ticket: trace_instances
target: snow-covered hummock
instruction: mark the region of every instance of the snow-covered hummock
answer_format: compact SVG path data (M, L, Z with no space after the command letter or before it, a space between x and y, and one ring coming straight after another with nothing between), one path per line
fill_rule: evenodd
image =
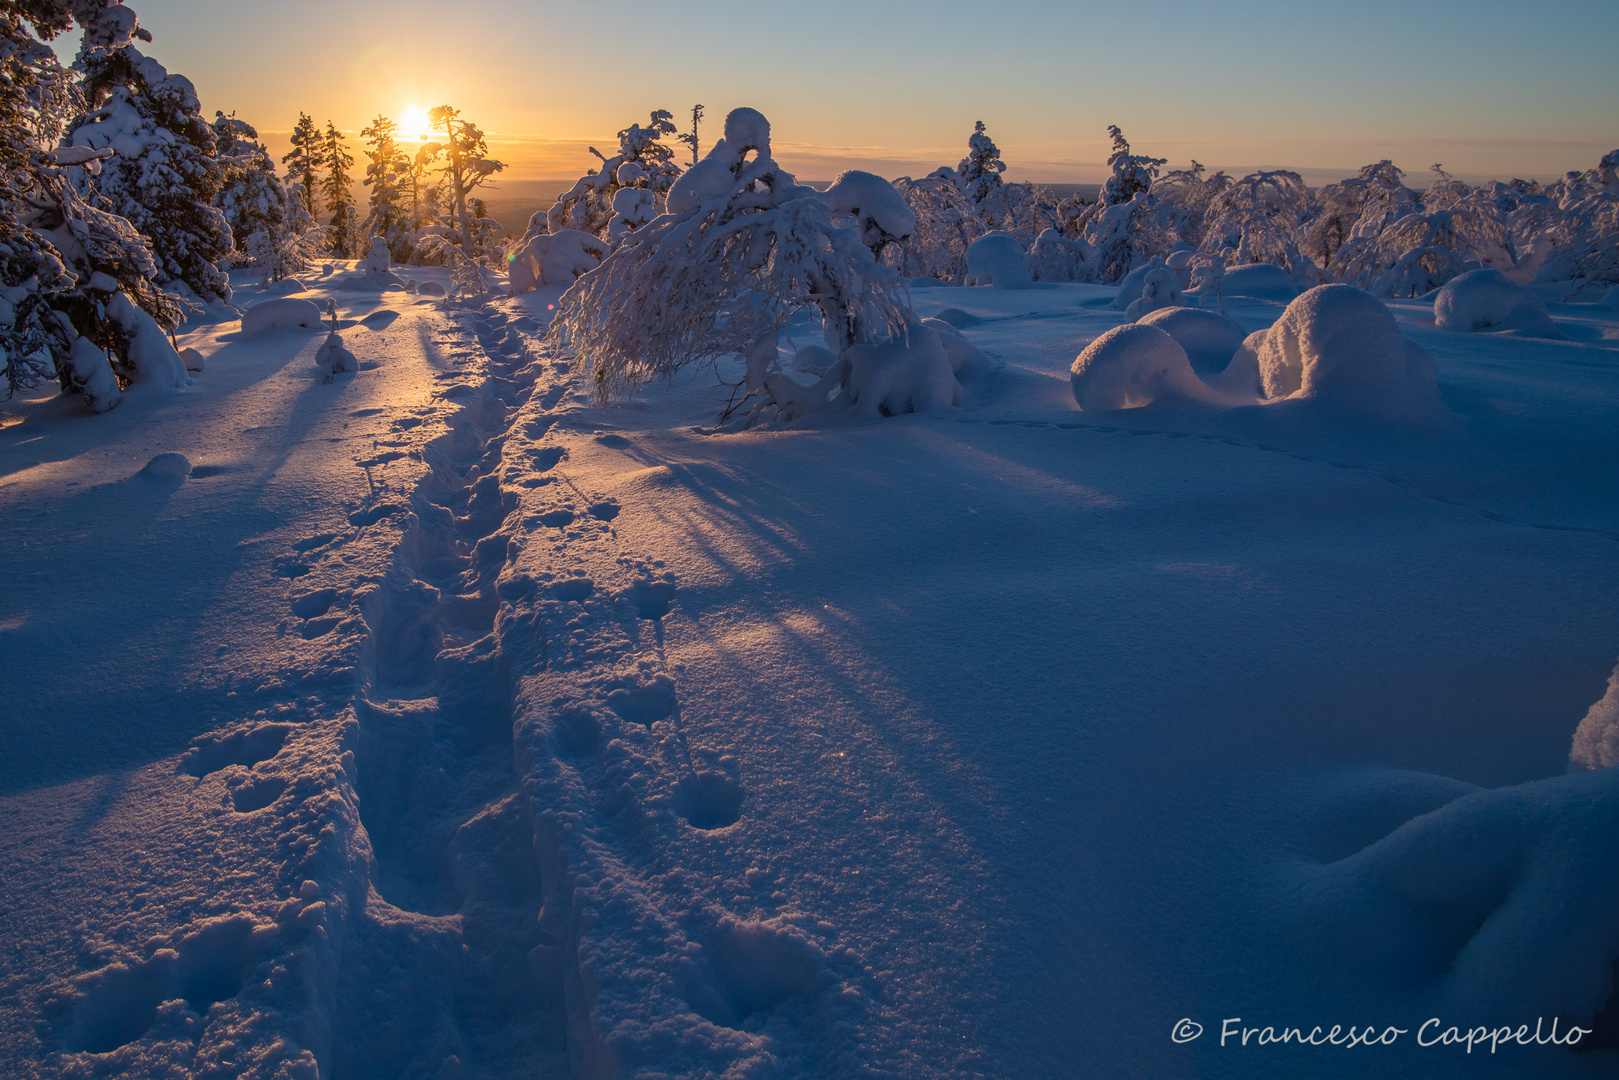
M1168 265L1147 271L1142 280L1142 290L1138 297L1127 306L1125 313L1127 319L1134 321L1151 312L1164 308L1178 306L1183 302L1179 278Z
M1570 771L1606 769L1619 764L1619 666L1616 666L1603 697L1591 706L1575 733L1570 760Z
M1251 264L1227 268L1222 279L1222 293L1228 297L1241 297L1289 302L1300 293L1286 269L1270 264Z
M969 272L976 277L978 283L990 283L997 289L1027 289L1033 285L1022 248L1014 238L1003 233L985 235L974 241L967 249L967 260Z
M1083 411L1113 410L1140 407L1165 398L1176 397L1209 400L1214 396L1194 373L1184 349L1167 332L1151 325L1131 324L1113 328L1087 345L1071 366L1071 385L1075 400Z
M842 354L850 369L847 392L862 419L875 420L882 416L934 411L960 404L961 391L939 333L931 327L911 327L909 339L851 346Z
M105 304L107 316L118 324L129 344L129 359L135 369L137 382L163 389L180 389L190 384L186 367L170 338L148 312L138 307L123 292L115 293Z
M1294 300L1267 333L1257 356L1266 398L1273 401L1289 398L1320 400L1356 414L1383 419L1410 421L1434 419L1444 411L1438 396L1433 357L1402 334L1385 303L1352 285L1334 284L1315 287Z
M530 239L523 249L513 256L508 267L510 289L513 295L548 285L567 285L581 275L595 268L611 251L609 245L592 234L573 229L565 229L553 234L540 234ZM620 194L638 189L621 189Z
M311 300L287 297L263 301L245 310L241 317L241 330L245 337L272 329L293 328L317 329L322 326L323 318L320 307Z
M1200 373L1223 371L1248 336L1241 326L1226 316L1195 308L1175 306L1159 308L1143 315L1135 321L1140 325L1150 325L1166 332L1184 349L1193 368Z
M1465 332L1492 330L1520 330L1539 336L1556 336L1558 332L1543 302L1526 288L1510 281L1496 268L1485 268L1471 271L1454 278L1439 289L1434 304L1436 326L1442 330Z

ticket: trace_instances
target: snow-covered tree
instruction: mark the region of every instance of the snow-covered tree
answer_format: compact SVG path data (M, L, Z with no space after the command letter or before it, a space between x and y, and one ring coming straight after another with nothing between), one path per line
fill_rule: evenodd
M1302 226L1310 207L1309 194L1300 175L1289 171L1269 171L1251 174L1229 184L1206 210L1202 250L1228 264L1270 263L1285 268L1298 284L1310 288L1325 281L1320 268L1301 251Z
M94 411L107 411L119 402L123 387L135 379L158 386L183 385L185 368L164 334L185 316L185 303L152 285L159 270L149 244L128 221L85 201L69 174L94 175L114 152L108 148L58 146L70 118L83 107L77 86L44 42L79 21L87 47L120 49L136 38L149 40L129 9L99 0L35 0L25 5L0 5L0 398L55 378L66 392L81 392Z
M444 242L457 243L463 255L471 260L478 257L473 238L473 220L468 208L468 196L506 166L502 162L487 157L488 150L484 134L476 125L461 118L458 109L445 105L430 109L429 118L432 128L445 132L444 141L424 144L417 158L426 164L440 163L440 172L449 218L447 231L428 236L426 247L418 242L418 252L431 260L436 254L442 262Z
M919 180L904 177L892 183L909 208L916 223L909 239L884 251L884 261L908 278L927 277L954 284L963 283L967 272L966 249L976 239L989 231L989 227L962 191L952 170L948 168Z
M275 163L253 127L235 116L217 112L212 126L214 132L216 157L224 170L224 181L214 202L225 216L235 241L237 262L247 261L254 236L261 234L267 237L285 231L288 219L288 194L278 175Z
M975 203L980 203L1002 185L1001 174L1007 167L1000 159L1000 150L988 135L984 122L980 120L975 123L974 131L969 137L969 154L959 162L956 171L959 184L967 198Z
M697 104L692 107L691 120L691 131L677 135L677 140L684 143L690 147L692 155L691 165L697 164L700 158L699 135L699 125L704 116L704 105Z
M670 188L666 214L628 235L597 269L579 278L564 296L550 332L590 365L600 397L610 399L691 364L740 353L748 359L743 388L784 418L823 405L837 395L859 396L857 361L866 354L845 355L851 347L905 335L915 318L901 298L898 274L876 262L856 231L834 227L831 207L812 189L800 185L772 160L769 123L755 110L742 108L727 116L723 138ZM801 386L776 369L777 336L795 312L810 306L819 307L827 347L838 360L814 387Z
M1401 217L1418 209L1415 193L1403 183L1403 171L1386 159L1361 169L1358 176L1323 188L1318 195L1318 212L1306 237L1303 250L1333 277L1346 282L1345 268L1352 262L1365 260L1367 248L1375 245L1383 230Z
M1619 282L1619 149L1603 156L1596 167L1583 173L1571 172L1546 192L1555 205L1546 235L1555 244L1540 271L1538 280L1570 280L1576 282L1575 293L1595 284L1611 285Z
M594 147L588 148L601 162L601 168L580 178L569 191L560 196L548 213L548 228L551 234L570 229L593 234L604 239L610 238L615 212L615 200L621 188L632 187L647 191L652 200L650 217L655 216L681 169L673 162L673 150L662 142L663 136L676 132L669 111L659 109L651 112L648 127L633 124L618 133L619 153L609 159Z
M405 188L410 178L410 161L397 144L395 122L380 114L360 133L368 140L367 163L363 184L370 188L368 213L360 229L361 236L382 236L388 246L391 258L403 263L410 255L412 226L409 220Z
M1065 232L1086 245L1088 276L1096 282L1114 283L1155 256L1163 256L1177 240L1174 207L1168 207L1169 213L1163 213L1151 189L1159 170L1166 160L1134 154L1118 126L1108 127L1113 149L1108 161L1113 173L1103 185L1098 202L1061 213L1066 219Z
M230 285L224 269L233 258L234 242L228 220L214 204L224 183L227 171L217 158L215 133L201 115L200 101L190 81L140 53L131 43L114 49L96 47L86 38L77 61L88 111L73 122L66 136L71 145L93 149L111 148L117 151L96 176L81 172L78 181L85 196L102 209L128 219L150 242L157 263L159 280L167 288L188 291L205 300L230 298Z
M1150 191L1161 167L1167 160L1132 153L1129 143L1118 126L1110 124L1108 132L1113 144L1108 163L1112 173L1104 183L1100 195L1101 204L1109 206L1127 204L1138 194L1144 194Z
M320 161L326 172L320 182L321 194L331 215L331 253L338 258L352 258L356 253L363 238L360 232L358 216L352 201L350 170L353 164L353 159L340 132L330 120L320 145Z
M318 175L322 164L323 140L316 124L309 115L300 112L300 117L290 136L291 148L281 161L287 168L288 186L297 184L300 200L312 219L318 215L316 200Z

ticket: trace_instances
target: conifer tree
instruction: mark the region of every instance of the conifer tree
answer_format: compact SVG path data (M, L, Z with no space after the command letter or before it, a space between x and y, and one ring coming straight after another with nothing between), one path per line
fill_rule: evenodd
M88 35L75 65L83 74L83 93L89 110L70 125L65 139L75 146L118 151L95 176L80 174L80 192L100 208L128 219L150 242L157 264L157 279L167 287L208 299L230 297L230 285L223 269L235 254L230 224L214 204L227 174L217 157L215 133L201 115L199 99L191 82L142 54L131 44L113 49L93 47Z
M300 118L291 135L291 149L281 160L287 167L287 177L289 185L295 185L300 189L298 196L310 218L317 216L315 197L318 171L320 167L323 147L320 132L310 116L300 112Z
M988 135L983 121L978 120L974 132L969 138L969 155L958 164L957 173L963 192L975 203L981 202L1002 184L1000 173L1005 171L1006 166L1000 159L1000 150Z
M403 204L405 185L410 182L411 164L396 142L396 123L381 114L360 133L368 140L367 164L363 183L370 188L368 213L361 228L361 237L380 236L386 241L392 258L399 262L407 259L410 253L408 212Z
M699 150L699 138L698 133L699 125L704 115L704 105L697 104L692 107L692 124L691 131L677 136L678 141L685 143L692 149L692 165L697 164L700 159Z
M338 258L351 258L359 244L357 214L352 200L350 184L350 169L354 162L340 132L330 120L320 146L320 159L327 172L321 183L321 193L331 214L331 252Z
M278 175L275 163L253 127L235 116L216 111L216 118L211 126L214 133L216 154L225 172L225 178L214 204L224 213L235 240L238 262L245 260L255 235L274 236L285 230L288 217L288 193Z
M470 256L473 250L472 219L469 214L467 200L470 193L487 182L492 175L505 167L503 163L486 157L487 147L484 135L477 126L460 118L459 110L447 105L432 108L429 114L431 127L445 131L444 142L429 142L421 149L427 163L443 158L442 175L453 226L459 234L462 250Z

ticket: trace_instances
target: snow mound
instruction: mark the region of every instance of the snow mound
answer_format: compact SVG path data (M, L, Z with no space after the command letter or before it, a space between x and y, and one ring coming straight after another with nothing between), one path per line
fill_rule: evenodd
M140 471L140 475L162 480L183 480L191 473L191 463L184 455L176 452L167 452L155 456Z
M205 359L202 353L194 348L188 347L180 350L180 355L188 371L199 373L205 369Z
M577 230L564 229L554 233L535 236L511 260L508 267L510 288L513 294L531 291L546 285L567 285L602 262L612 249L596 236Z
M272 295L281 296L286 296L296 293L306 291L306 286L298 279L289 277L264 286L263 291Z
M1149 312L1137 319L1137 324L1154 326L1170 335L1185 351L1195 371L1223 371L1248 336L1240 326L1230 318L1210 311L1176 306L1160 308Z
M1619 665L1616 665L1604 696L1592 706L1576 730L1570 760L1570 772L1610 768L1619 763Z
M426 296L434 296L441 297L446 295L446 291L443 285L437 282L431 281L421 282L416 291L419 295Z
M849 393L863 419L935 410L960 404L960 387L956 380L949 354L940 339L941 335L929 327L912 326L908 340L854 345L845 350L842 358L850 364Z
M1435 318L1438 329L1456 332L1473 332L1487 330L1521 330L1541 336L1556 336L1557 331L1544 304L1527 289L1510 281L1496 268L1484 268L1460 275L1441 287L1435 299Z
M274 329L291 328L320 329L323 323L323 317L319 306L310 300L289 298L281 298L262 302L246 310L241 317L241 330L244 335L252 335Z
M1400 420L1429 418L1443 411L1437 392L1433 357L1401 334L1391 312L1379 299L1351 285L1335 284L1314 287L1293 301L1266 334L1257 356L1265 396L1273 401L1286 398L1320 399L1361 415Z
M346 348L340 335L334 331L329 333L327 338L317 353L316 360L317 365L324 367L328 370L327 381L342 373L353 373L359 371L359 363L354 354Z
M987 279L997 289L1027 289L1033 286L1022 249L1013 237L1003 234L990 234L973 241L966 253L969 272L981 283Z
M1222 291L1225 296L1253 298L1287 302L1299 295L1299 290L1287 272L1281 267L1269 264L1251 264L1226 269L1222 279Z
M1209 398L1208 388L1195 376L1185 351L1167 332L1152 325L1129 324L1111 329L1087 345L1071 366L1071 384L1075 400L1083 411L1112 410L1139 407L1167 397Z
M135 380L141 383L166 389L181 389L190 383L185 364L167 334L151 315L131 302L126 294L121 292L112 296L105 304L106 315L119 325L129 343L129 357L136 371Z
M1210 386L1222 393L1256 399L1264 398L1264 387L1258 357L1267 335L1268 330L1260 330L1248 335L1240 344L1222 371L1208 380Z

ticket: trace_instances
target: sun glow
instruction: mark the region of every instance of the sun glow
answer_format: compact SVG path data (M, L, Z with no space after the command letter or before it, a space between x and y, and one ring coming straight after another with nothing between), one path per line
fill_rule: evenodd
M429 134L429 122L427 109L417 106L409 106L401 111L398 123L398 137L404 141L420 141Z

